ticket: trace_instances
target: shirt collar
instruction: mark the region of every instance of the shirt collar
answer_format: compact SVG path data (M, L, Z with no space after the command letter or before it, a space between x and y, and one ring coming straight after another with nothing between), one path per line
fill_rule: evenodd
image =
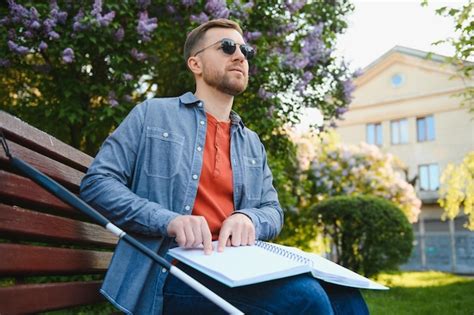
M180 102L186 105L192 105L196 106L199 101L200 101L194 94L190 92L186 92L186 93L180 96L179 98ZM241 118L236 112L232 111L231 110L230 117L231 123L235 125L240 125L243 129L244 125Z

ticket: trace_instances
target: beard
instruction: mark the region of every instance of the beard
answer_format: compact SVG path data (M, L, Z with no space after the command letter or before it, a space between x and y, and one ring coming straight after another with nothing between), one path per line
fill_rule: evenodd
M214 71L206 67L203 72L203 79L206 84L214 88L223 93L230 95L235 96L243 92L247 88L248 80L248 76L244 76L244 78L235 78L232 74L227 72L223 73L219 73L218 71Z

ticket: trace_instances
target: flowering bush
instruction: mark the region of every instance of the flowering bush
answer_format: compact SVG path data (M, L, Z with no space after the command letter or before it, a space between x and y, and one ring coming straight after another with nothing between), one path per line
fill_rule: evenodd
M68 143L90 154L94 155L102 142L137 102L152 96L175 96L194 89L194 81L183 60L183 47L187 33L200 23L216 18L229 18L240 23L245 32L244 37L258 51L251 63L249 88L235 100L235 109L242 117L247 126L258 132L267 149L280 199L285 207L296 204L293 192L299 181L294 175L297 166L294 147L283 126L297 122L301 109L310 106L319 108L329 123L340 117L346 110L352 89L351 74L343 61L334 57L335 37L347 27L343 16L354 8L348 1L263 1L183 0L87 1L53 0L48 1L9 0L7 5L0 5L0 91L0 107Z
M462 163L458 165L449 164L441 176L441 185L439 193L440 197L438 201L441 207L445 209L444 217L451 219L453 219L459 214L461 206L464 206L464 213L468 216L469 221L465 227L471 230L474 230L474 150L466 155Z
M338 117L350 98L350 74L342 61L336 61L332 53L336 34L342 32L346 25L342 18L353 7L344 1L329 3L308 3L304 1L250 2L214 0L201 1L183 0L178 2L141 0L122 2L52 0L48 2L9 0L7 6L0 6L0 85L5 92L0 99L0 106L16 114L77 147L94 152L107 134L123 117L134 103L149 95L175 95L194 87L182 57L182 48L187 32L198 24L213 18L228 18L239 21L245 31L244 38L258 49L257 59L251 65L251 81L249 90L238 100L236 106L269 141L271 135L286 123L296 122L297 112L304 106L318 106L329 120Z
M320 142L316 147L315 157L311 162L308 177L313 184L311 188L312 202L314 203L332 196L345 195L371 195L378 196L391 201L401 208L407 218L411 223L416 222L420 211L421 202L416 196L414 188L402 178L403 163L391 154L383 153L378 147L364 143L354 146L331 142L330 138L323 136Z

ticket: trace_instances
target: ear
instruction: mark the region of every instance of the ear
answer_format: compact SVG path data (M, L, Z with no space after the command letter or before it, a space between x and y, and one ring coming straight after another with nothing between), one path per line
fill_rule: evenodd
M187 65L189 69L194 73L192 74L198 75L202 73L202 62L200 58L195 56L192 56L188 58Z

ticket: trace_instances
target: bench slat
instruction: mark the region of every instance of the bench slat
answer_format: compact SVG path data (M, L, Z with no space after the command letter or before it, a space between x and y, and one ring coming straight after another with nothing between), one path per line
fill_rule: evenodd
M50 135L42 131L3 111L0 110L0 125L9 139L13 139L17 142L45 155L63 163L85 172L91 163L92 162L92 158L86 154L64 143Z
M105 245L112 247L117 243L118 239L117 237L103 228L97 225L56 216L32 211L9 205L0 204L0 231L9 235L19 236L23 239L36 240L36 241L51 240L58 242L79 243L85 243L99 245Z
M105 252L86 250L58 248L15 244L0 243L0 252L2 257L0 260L0 275L48 275L71 274L86 274L104 272L107 268L112 256L112 252Z
M51 208L65 213L66 214L78 214L78 211L73 208L62 201L31 180L21 176L1 170L0 171L0 196L8 200L22 201L22 202L44 208Z
M71 189L72 187L75 192L79 192L79 185L84 173L73 168L58 162L45 156L30 150L9 140L8 144L12 155L23 160L55 180ZM0 150L0 162L8 163L8 159L5 154L4 150Z
M87 304L93 304L105 301L99 292L101 281L94 281L92 282L72 282L60 283L40 284L18 285L4 288L0 288L0 314L16 314L35 313L48 310L54 310L68 307L72 307Z

